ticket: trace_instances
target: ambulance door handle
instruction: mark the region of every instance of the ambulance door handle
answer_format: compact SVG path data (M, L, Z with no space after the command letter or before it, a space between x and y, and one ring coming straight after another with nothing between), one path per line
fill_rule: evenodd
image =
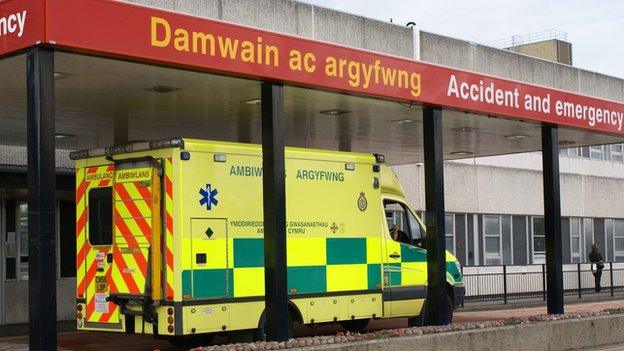
M389 257L395 259L400 258L400 255L395 252L395 253L390 254Z

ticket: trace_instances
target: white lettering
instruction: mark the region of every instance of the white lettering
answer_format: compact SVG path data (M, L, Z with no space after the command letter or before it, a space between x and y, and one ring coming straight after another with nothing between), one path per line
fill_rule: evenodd
M22 37L24 33L26 22L27 11L23 11L20 13L11 14L6 17L0 17L0 36L3 36L17 32L18 37Z
M458 98L459 98L459 94L457 86L457 83L455 75L451 75L449 82L449 86L447 92L447 96L449 96L453 95Z
M22 37L22 36L24 32L26 21L27 11L23 11L20 17L20 13L17 14L18 26L19 28L18 37Z

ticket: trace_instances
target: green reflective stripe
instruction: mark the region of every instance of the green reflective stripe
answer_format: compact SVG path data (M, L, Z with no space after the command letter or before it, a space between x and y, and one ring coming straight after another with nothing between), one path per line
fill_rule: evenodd
M183 294L187 295L191 295L193 299L210 298L222 298L232 295L233 289L233 279L226 279L232 277L232 270L224 269L205 269L201 270L193 270L192 275L190 270L182 271Z
M330 238L326 239L326 254L327 264L363 264L367 263L366 238L362 237L363 238Z
M397 286L401 285L401 263L389 263L384 265L384 276L388 277L388 280L389 286Z
M253 238L246 238L244 239L234 239L233 241L234 267L238 268L247 267L264 267L264 243L263 239Z
M463 281L463 277L454 262L446 262L446 269L453 277L456 283L464 282Z
M401 243L401 262L426 262L426 251L420 248Z
M301 266L297 267L288 267L287 272L288 292L296 294L307 293L319 293L327 291L327 281L326 266Z
M186 270L182 272L182 288L183 296L192 296L192 287L191 272L190 270Z
M381 287L381 265L379 264L368 264L367 267L367 271L368 289L371 290L376 289L380 289Z

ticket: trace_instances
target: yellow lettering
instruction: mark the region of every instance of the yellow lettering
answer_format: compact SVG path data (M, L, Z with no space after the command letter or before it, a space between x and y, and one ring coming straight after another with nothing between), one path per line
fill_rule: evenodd
M271 65L271 64L275 67L279 67L279 56L277 47L269 45L268 45L266 46L265 47L265 52L266 60L265 64L267 65Z
M343 78L344 74L344 68L347 64L347 60L345 59L339 59L339 72L338 74L340 78Z
M255 61L254 46L252 42L248 41L242 41L241 46L241 60L244 62L248 62L255 63Z
M175 49L179 51L184 51L189 52L189 35L187 31L183 29L179 28L175 30L174 35L175 35L174 44Z
M171 29L168 21L162 18L156 17L151 17L151 45L158 47L165 47L169 45L171 38ZM164 32L164 38L160 39L158 36L159 32L159 27L161 27Z
M301 71L302 69L302 63L301 52L295 49L294 49L290 51L289 57L289 68L292 70L297 71Z
M354 61L350 61L348 64L348 68L349 84L353 87L358 87L360 83L360 66L358 62Z
M337 64L336 60L334 57L328 56L325 61L325 74L330 77L336 77L337 75L337 68L336 64Z
M238 39L233 40L230 38L224 38L220 36L219 35L218 39L221 56L221 57L226 58L235 59L238 50L238 46L239 42Z
M317 61L314 55L314 54L307 52L304 56L304 65L306 72L311 73L315 72L317 66L313 63Z
M416 97L420 96L421 92L421 76L419 73L413 72L410 77L410 84L411 92L412 96Z
M398 86L401 88L407 88L408 86L408 74L406 71L402 70L400 70L398 74Z
M193 32L193 53L197 53L200 49L202 54L206 54L208 45L209 43L210 51L210 55L213 56L215 55L215 42L213 34L209 34L198 32Z
M387 86L394 86L395 82L396 74L396 70L382 67L381 69L382 75L383 84Z

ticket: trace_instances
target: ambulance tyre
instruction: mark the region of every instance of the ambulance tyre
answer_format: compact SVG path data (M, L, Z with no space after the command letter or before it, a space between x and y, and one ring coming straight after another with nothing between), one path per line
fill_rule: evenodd
M198 335L186 336L182 336L169 339L170 344L178 348L183 349L189 349L198 347L203 346L209 346L212 342L216 334L200 334Z
M428 313L427 300L425 300L423 304L421 314L415 317L408 318L408 327L423 327L428 319Z
M371 319L355 319L353 320L344 320L339 322L340 326L347 331L353 333L360 333L364 331L368 324L370 320Z
M422 312L419 316L408 318L408 327L420 327L426 325L429 317L428 314L428 305L426 299L423 308ZM454 309L453 302L451 296L447 294L446 296L447 312L447 316L446 320L450 323L452 322Z
M265 328L266 320L265 313L263 312L260 319L259 323L258 328L253 330L253 340L256 341L267 341L266 332ZM289 318L288 323L289 323L288 327L290 331L290 335L292 336L293 326L293 321L292 312L289 307Z

